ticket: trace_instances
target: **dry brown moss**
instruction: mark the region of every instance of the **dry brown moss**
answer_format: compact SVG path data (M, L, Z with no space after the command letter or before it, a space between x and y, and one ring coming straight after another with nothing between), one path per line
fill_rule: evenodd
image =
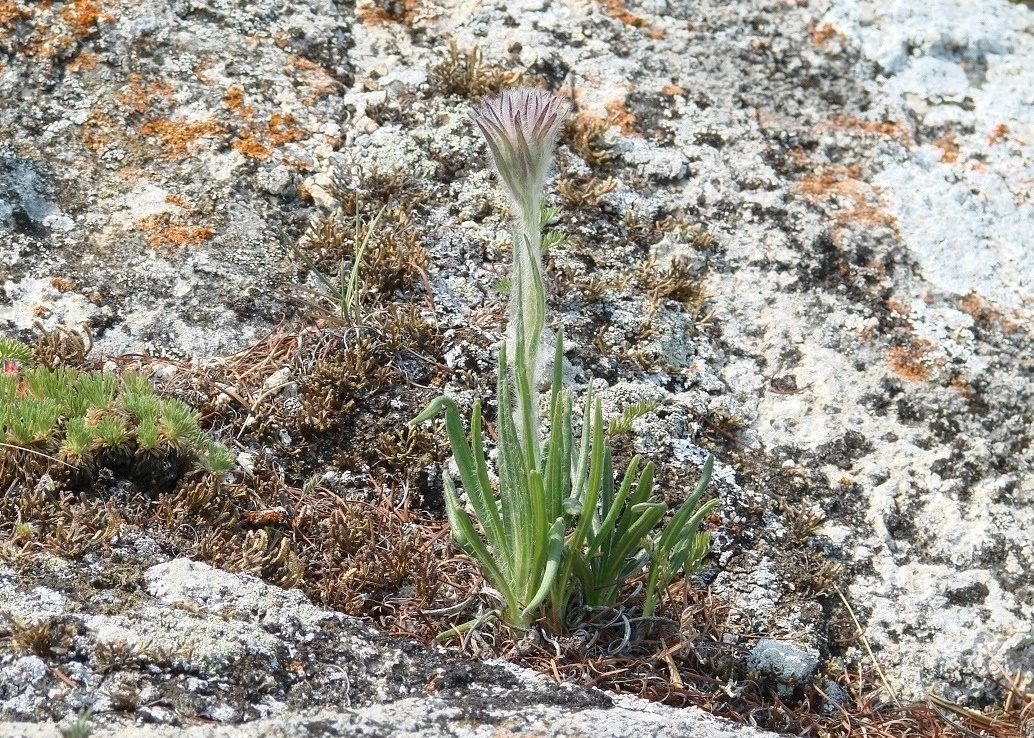
M413 220L413 213L418 212L428 196L422 187L402 173L386 174L371 170L356 186L336 181L332 192L339 205L335 211L312 225L299 246L305 258L333 283L339 284L350 275L358 247L366 242L359 266L359 304L373 311L406 295L423 284L429 259ZM406 320L399 314L399 320L382 321L385 328Z
M485 64L481 50L476 46L468 50L461 51L454 40L450 39L448 56L432 69L432 88L435 93L443 95L457 95L474 102L485 96L498 95L505 89L521 84L527 84L534 81L527 78L519 71L508 70L496 65Z
M302 587L319 602L348 612L379 617L392 608L418 606L385 604L433 596L445 579L425 576L437 566L450 566L442 524L421 508L440 504L429 471L442 461L443 451L433 431L405 425L445 380L438 333L423 282L427 256L411 218L426 196L416 184L401 176L370 174L356 187L339 187L340 209L314 228L305 246L313 261L327 266L353 257L354 235L335 230L347 213L359 213L361 229L382 214L361 267L360 309L347 320L309 304L311 323L272 334L257 345L212 367L177 364L177 373L160 387L161 394L187 401L220 426L222 437L235 439L237 450L252 450L253 460L228 481L182 468L169 477L169 484L142 484L118 472L119 459L99 458L87 484L78 484L32 454L4 454L5 491L0 496L0 537L5 540L1 556L22 563L41 550L71 557L104 549L123 525L146 530L173 554L192 556L233 571L245 571L284 587ZM35 348L35 359L50 366L90 367L88 338L67 330L42 335ZM122 372L151 363L176 363L139 357L117 359ZM266 386L272 374L289 370L289 387ZM157 476L169 459L151 458ZM131 453L134 469L149 460Z
M617 122L612 115L604 118L585 112L580 112L570 118L561 130L560 141L568 146L584 160L587 165L594 168L605 167L613 158L612 146L606 139L605 133Z

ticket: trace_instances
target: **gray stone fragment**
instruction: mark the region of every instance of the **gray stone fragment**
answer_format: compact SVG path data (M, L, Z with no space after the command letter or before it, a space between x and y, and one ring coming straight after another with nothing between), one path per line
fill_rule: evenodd
M776 679L782 685L796 686L807 682L818 666L818 658L814 655L789 644L772 640L761 640L747 655L746 662L748 666Z

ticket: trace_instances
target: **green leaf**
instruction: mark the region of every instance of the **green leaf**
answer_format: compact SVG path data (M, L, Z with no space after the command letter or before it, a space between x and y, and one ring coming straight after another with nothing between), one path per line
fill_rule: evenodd
M602 510L606 517L600 523L598 531L591 541L587 551L587 556L591 558L607 544L607 549L614 538L616 525L619 518L625 511L625 503L640 462L640 458L637 454L630 462L617 494L612 500L603 504Z
M460 417L455 403L446 403L446 426L451 448L459 471L462 484L493 549L505 558L508 552L505 545L498 513L492 495L491 485L484 487L475 457L465 437ZM472 422L472 433L476 439L480 434L480 405L476 402L474 412L476 416L476 427Z
M502 522L512 565L511 572L515 585L527 587L532 574L535 533L531 528L532 524L528 496L528 472L514 420L506 372L507 364L505 343L500 350L497 383L497 398L498 406L497 429L498 433L500 497Z
M409 426L413 427L434 418L440 413L443 408L450 404L454 407L457 407L454 401L444 396L441 396L431 401L426 408L409 422Z
M709 454L705 462L699 482L690 496L677 511L661 536L658 542L662 549L670 551L678 537L692 515L700 498L710 482L714 463L714 456Z
M542 574L541 583L538 590L527 605L521 615L523 619L527 617L549 596L551 590L560 571L560 564L565 550L564 535L566 524L564 518L560 517L555 520L549 531L548 538L548 546L545 566Z
M456 542L463 550L480 564L489 580L500 592L506 600L509 612L517 612L520 605L516 602L510 586L499 565L477 534L470 519L462 508L454 484L446 474L444 479L446 511L453 537Z

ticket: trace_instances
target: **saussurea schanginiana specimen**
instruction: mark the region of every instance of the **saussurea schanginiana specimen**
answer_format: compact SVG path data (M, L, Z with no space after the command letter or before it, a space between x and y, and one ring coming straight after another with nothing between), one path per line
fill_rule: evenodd
M515 89L480 104L469 113L488 144L499 178L515 209L509 323L505 342L500 346L497 377L498 492L490 475L483 444L481 402L472 407L468 442L457 403L446 396L434 400L412 423L430 420L444 409L447 432L462 484L478 526L470 518L449 475L444 475L446 509L454 540L477 561L504 604L496 613L513 626L525 627L542 617L553 631L563 630L569 604L577 591L587 607L614 606L624 581L648 568L643 616L653 616L660 595L679 571L696 568L708 551L709 537L699 531L701 521L717 503L698 504L710 478L713 461L709 456L697 487L658 535L653 531L668 512L664 503L651 499L654 465L634 457L617 488L601 405L589 386L584 399L579 437L574 434L572 391L562 387L563 334L557 336L552 368L547 439L540 438L538 382L545 334L545 290L542 271L543 227L556 214L543 206L543 191L558 132L569 109L565 101L536 89ZM446 635L471 627L474 622L450 630Z

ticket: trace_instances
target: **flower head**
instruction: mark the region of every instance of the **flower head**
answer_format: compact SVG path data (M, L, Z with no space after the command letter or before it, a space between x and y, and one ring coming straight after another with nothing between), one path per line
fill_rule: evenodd
M526 218L537 218L541 196L558 132L569 110L568 103L552 93L532 88L518 88L505 91L498 97L485 100L471 109L469 114L484 136L492 154L496 169L507 192Z

